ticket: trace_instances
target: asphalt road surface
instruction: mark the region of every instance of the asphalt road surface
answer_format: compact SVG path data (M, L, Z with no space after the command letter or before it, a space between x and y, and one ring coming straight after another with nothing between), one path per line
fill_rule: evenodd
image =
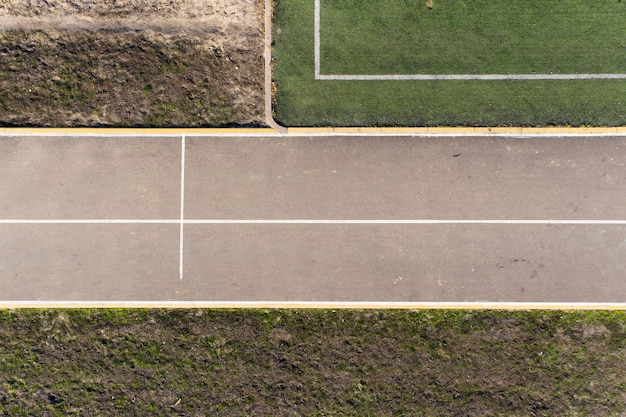
M131 136L0 136L0 301L100 302L135 301L211 302L524 303L626 303L626 137L382 136Z

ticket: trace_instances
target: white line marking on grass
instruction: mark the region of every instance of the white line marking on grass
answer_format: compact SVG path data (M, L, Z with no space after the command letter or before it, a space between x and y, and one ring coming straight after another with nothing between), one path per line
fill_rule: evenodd
M337 74L321 75L321 42L320 38L321 14L320 0L315 0L314 5L315 9L314 14L314 77L316 80L373 81L383 81L388 80L392 81L415 80L571 80L594 79L626 79L626 74L616 73L580 74L471 74L386 74L374 75L356 74L352 75L344 74Z
M314 63L315 79L321 79L320 70L320 0L315 0L314 23L315 30L314 31Z
M179 234L180 238L179 253L179 279L182 280L183 278L183 260L184 238L184 199L185 177L185 162L186 140L185 135L182 135L181 146L181 192L180 201L180 227Z
M608 73L600 74L405 74L373 75L323 75L316 73L316 80L351 80L378 81L391 80L395 81L412 80L571 80L594 79L626 79L626 74L612 74Z

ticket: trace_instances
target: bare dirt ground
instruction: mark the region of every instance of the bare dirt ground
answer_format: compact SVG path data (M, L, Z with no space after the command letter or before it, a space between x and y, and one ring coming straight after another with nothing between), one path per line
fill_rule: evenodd
M263 125L263 3L259 0L156 0L92 1L70 0L0 0L0 86L0 126L198 126Z

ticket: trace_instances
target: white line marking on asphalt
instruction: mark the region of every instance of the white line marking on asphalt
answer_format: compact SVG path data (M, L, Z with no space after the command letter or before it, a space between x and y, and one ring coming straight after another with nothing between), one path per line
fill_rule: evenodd
M181 219L0 219L0 224L13 224L17 225L22 224L70 224L74 224L78 225L85 224L179 224Z
M604 132L587 132L575 133L559 132L555 133L543 132L484 132L465 132L461 130L470 128L459 127L459 132L447 133L417 131L423 127L415 127L416 131L395 132L391 131L366 132L352 131L318 131L314 128L307 132L271 133L195 133L187 136L214 138L232 137L248 139L253 138L275 138L280 139L292 137L370 137L374 136L389 137L412 137L416 138L431 137L489 137L522 138L565 138L576 137L580 138L599 137L626 137L626 131ZM144 133L140 134L132 133L72 133L40 132L34 133L12 132L10 133L0 133L0 138L5 137L57 137L82 138L86 137L118 139L123 138L148 139L165 137L170 138L180 138L180 134L168 134Z
M0 219L0 224L14 225L25 224L74 224L78 225L83 224L177 224L181 225L202 224L258 225L266 224L283 225L295 224L310 225L395 225L626 225L626 220L612 220L602 219L594 220L572 219L520 219L516 220L504 219L500 220L492 219L487 220L475 219L444 219L384 220L335 220L313 219L260 219L252 220L230 219L184 219L179 219Z
M372 75L356 74L352 75L344 74L335 74L321 75L321 68L320 39L321 11L320 0L315 0L314 9L314 78L318 80L374 81L380 81L389 80L393 81L412 80L569 80L592 79L626 79L626 74L620 73L576 74L464 74L388 74Z
M434 219L396 220L318 220L312 219L274 220L270 219L264 220L231 220L209 219L186 219L185 224L239 224L243 225L250 224L292 224L319 225L324 224L347 225L392 225L396 224L405 225L511 225L626 225L626 220L565 220L561 219L543 220L490 220Z
M180 238L179 253L179 279L182 280L183 278L183 260L184 238L184 204L185 172L185 162L186 140L185 135L182 135L181 146L181 175L180 210L180 229L179 234Z
M626 303L610 302L606 303L596 302L490 302L486 301L474 302L406 302L374 301L345 302L339 301L180 301L168 300L124 301L63 301L41 300L6 300L0 302L0 309L23 308L135 308L275 308L298 309L405 309L410 310L433 309L478 309L523 310L540 309L553 310L626 310Z

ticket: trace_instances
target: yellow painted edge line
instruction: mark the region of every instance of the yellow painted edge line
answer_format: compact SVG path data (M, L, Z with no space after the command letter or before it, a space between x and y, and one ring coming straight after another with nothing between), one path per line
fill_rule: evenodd
M565 127L534 127L532 128L522 128L520 133L527 134L572 134L571 128ZM586 133L592 133L590 132L583 132ZM579 133L583 133L582 131Z
M522 132L522 127L488 127L488 132L492 134L521 134Z
M415 128L407 127L380 127L380 133L389 134L424 134L428 133L428 127L413 127Z
M439 134L456 134L460 135L469 134L524 134L528 135L541 134L626 134L626 125L617 127L292 127L286 129L288 134ZM81 128L48 128L14 127L0 127L0 135L44 135L49 134L66 135L185 135L278 135L282 133L271 127L247 128L93 128L89 127Z
M291 134L375 134L413 134L417 135L424 134L456 134L460 135L469 134L509 134L513 135L522 134L530 135L539 134L609 134L626 133L626 127L334 127L289 127L287 133Z
M329 134L334 133L334 128L330 127L315 127L317 128L309 127L288 127L288 133L295 134L325 134L323 133Z
M358 134L378 134L382 131L380 127L334 127L334 133L343 134L343 133Z
M541 134L545 133L552 134L613 134L618 133L618 127L522 127L522 133L527 134Z
M581 127L577 128L570 128L570 133L617 133L617 129L616 127L610 128L612 127Z
M115 308L182 308L241 309L377 309L400 310L508 310L512 311L527 310L595 310L626 311L626 303L577 303L521 302L517 303L505 302L416 302L412 303L406 302L263 302L223 302L161 301L157 302L143 301L126 302L120 301L105 302L101 301L77 301L73 302L51 301L6 301L0 303L0 309L4 310L33 308L40 309Z

